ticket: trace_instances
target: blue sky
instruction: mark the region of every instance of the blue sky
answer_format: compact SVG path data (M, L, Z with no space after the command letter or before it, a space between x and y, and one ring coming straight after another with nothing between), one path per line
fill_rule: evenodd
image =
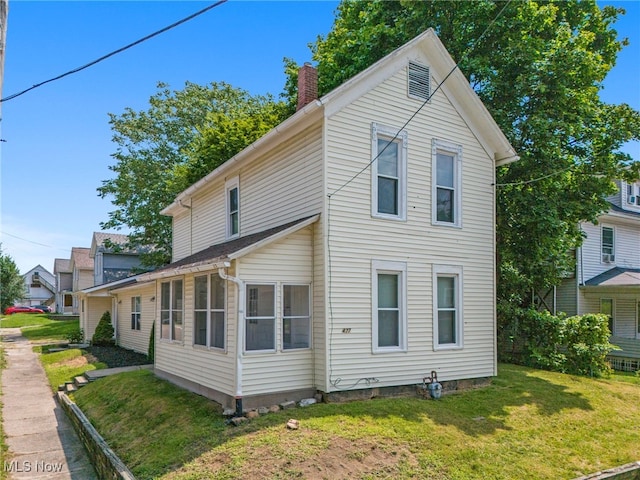
M68 258L72 246L90 246L92 232L99 230L112 206L108 199L100 199L95 190L112 175L108 167L114 163L110 155L115 151L107 113L121 114L126 107L145 111L159 81L167 82L174 89L182 89L186 81L204 84L214 81L224 81L255 94L279 94L284 86L283 57L291 57L300 64L312 58L307 44L330 31L338 1L230 1L178 27L83 71L43 86L2 105L1 143L1 237L3 252L12 256L23 274L38 263L53 272L53 258ZM3 98L87 63L192 14L214 2L162 1L126 2L68 1L64 2L9 0L9 10ZM599 2L625 7L627 14L615 25L620 37L628 37L631 43L619 56L618 62L606 80L602 98L611 103L627 103L640 110L640 0ZM624 150L640 161L640 145L635 143Z

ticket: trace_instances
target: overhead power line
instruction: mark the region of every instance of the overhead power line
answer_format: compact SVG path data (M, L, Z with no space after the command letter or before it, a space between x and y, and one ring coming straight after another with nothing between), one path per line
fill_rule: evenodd
M53 78L44 81L36 84L24 90L1 99L0 102L1 103L11 100L39 87L63 78L70 75L81 71L105 60L111 57L148 40L178 26L222 4L227 2L227 0L219 0L219 1L202 9L195 13L138 40L101 57L82 66L66 72Z

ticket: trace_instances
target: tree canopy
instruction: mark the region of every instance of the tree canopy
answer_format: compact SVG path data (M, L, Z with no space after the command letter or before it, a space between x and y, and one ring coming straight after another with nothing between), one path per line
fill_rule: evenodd
M614 180L638 178L639 168L620 148L627 141L640 139L640 114L627 105L608 105L599 98L603 80L615 63L618 52L627 44L627 39L619 40L613 24L625 10L607 6L600 9L593 0L583 1L574 0L529 2L475 1L377 1L344 1L339 5L333 28L326 37L319 37L311 47L318 71L319 94L325 94L376 61L429 28L433 28L521 157L520 161L497 169L497 241L499 276L499 299L525 306L530 301L531 293L557 283L563 274L574 267L573 249L583 241L578 222L593 221L608 208L606 197L615 191ZM288 93L291 104L295 72L289 67Z
M23 297L25 292L25 286L24 281L15 262L10 256L3 253L1 243L0 245L0 309L3 313L7 307L12 306L15 302Z
M116 163L109 167L115 174L113 178L103 181L97 192L102 198L109 197L115 209L109 213L109 219L100 225L105 229L129 228L129 246L147 246L152 248L141 256L143 264L148 267L160 266L171 260L171 219L158 213L171 202L179 192L211 171L282 121L286 114L284 104L273 100L270 96L253 96L226 83L212 83L205 86L187 82L183 90L172 90L164 83L158 83L158 92L150 98L147 111L138 111L128 108L120 115L110 114L110 123L117 150L112 156Z

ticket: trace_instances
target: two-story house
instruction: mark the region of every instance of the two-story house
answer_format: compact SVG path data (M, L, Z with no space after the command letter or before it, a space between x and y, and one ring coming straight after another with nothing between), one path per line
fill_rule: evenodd
M277 400L296 400L322 391L329 399L348 394L364 397L412 389L434 370L441 381L483 381L496 374L495 271L495 167L517 160L516 153L435 34L430 29L320 99L305 95L317 85L316 71L308 64L299 71L300 108L294 115L183 192L162 213L173 219L173 260L171 265L101 289L113 297L117 330L131 332L139 320L148 329L155 323L155 374L239 410ZM119 343L133 349L129 340L121 337Z
M56 281L56 298L55 302L56 308L56 313L65 314L73 314L73 271L70 265L70 259L56 258L54 261L54 274Z
M576 275L566 279L557 289L556 298L556 310L572 315L590 313L606 313L610 319L609 325L612 335L612 343L620 346L623 350L611 352L610 357L614 368L634 371L640 369L640 182L630 183L618 180L618 193L608 198L610 205L609 211L599 217L597 224L583 223L581 228L585 235L583 245L577 250L576 261Z
M93 285L99 285L115 281L131 276L133 271L140 266L140 260L139 251L125 247L128 242L128 236L123 234L119 234L107 232L93 232L89 256L93 259L94 269L94 276ZM114 246L121 247L115 250Z
M93 285L93 274L94 268L93 261L90 256L90 249L85 247L72 247L69 267L72 273L72 292L73 298L72 313L77 316L82 309L82 305L79 294L80 291Z
M56 289L55 284L55 277L46 269L39 264L22 275L25 287L25 296L18 303L29 306L45 304L49 305L53 303Z

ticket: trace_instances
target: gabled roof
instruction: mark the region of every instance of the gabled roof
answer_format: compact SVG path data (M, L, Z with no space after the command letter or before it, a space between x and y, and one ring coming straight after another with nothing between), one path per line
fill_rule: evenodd
M61 273L70 273L72 272L71 265L71 260L69 259L56 258L54 261L54 274Z
M127 244L129 240L128 235L108 232L93 232L90 251L90 255L93 259L100 248L106 251L108 250L105 246L105 241L107 240L116 245L123 245ZM124 249L121 253L126 254L136 254L136 250Z
M24 274L22 274L22 277L25 277L31 273L36 271L41 274L44 274L52 279L54 278L53 274L52 274L45 268L39 264L34 267Z
M146 274L139 275L141 280L148 280L182 274L199 268L210 269L227 265L230 260L241 257L253 251L299 230L317 221L319 214L300 219L275 227L256 233L211 246L201 251Z
M190 203L190 197L212 180L221 176L236 165L248 162L283 142L295 133L323 118L327 118L406 66L407 59L423 56L429 59L431 73L434 83L446 81L440 88L458 111L496 166L504 165L519 159L517 153L459 69L432 28L423 33L364 70L318 100L310 103L220 166L179 194L171 204L160 212L164 215L172 215Z
M623 287L636 287L640 286L640 269L615 267L592 278L585 282L585 286L600 286Z
M90 249L85 247L72 247L70 264L75 268L81 270L93 270L94 264L93 260L90 256Z

